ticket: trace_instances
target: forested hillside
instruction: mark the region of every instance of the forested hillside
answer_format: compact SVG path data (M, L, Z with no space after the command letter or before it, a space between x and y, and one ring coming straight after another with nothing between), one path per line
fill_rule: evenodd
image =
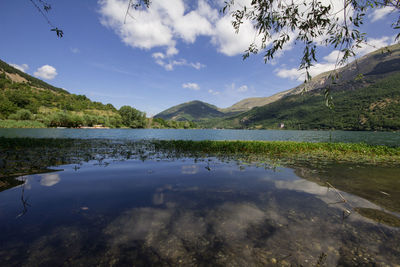
M324 95L324 90L317 90L304 94L288 96L270 104L260 107L258 107L234 117L218 121L214 121L211 126L223 128L240 128L263 129L280 128L282 123L285 129L332 129L355 130L400 130L400 73L397 72L366 87L351 89L338 87L332 90L332 95L334 103L334 107L330 109L325 106Z
M155 118L169 119L173 120L182 121L199 121L214 118L226 116L226 114L220 111L216 106L201 101L192 101L175 106L172 107L156 115L155 114Z
M83 95L70 94L65 90L55 87L16 69L4 62L0 60L0 127L12 128L13 127L25 127L29 128L42 127L91 127L96 125L99 127L119 127L146 128L150 127L157 128L189 128L194 127L194 123L184 122L176 122L166 121L162 119L154 120L148 120L145 113L129 106L123 106L118 110L111 104L103 104L99 102L92 101Z

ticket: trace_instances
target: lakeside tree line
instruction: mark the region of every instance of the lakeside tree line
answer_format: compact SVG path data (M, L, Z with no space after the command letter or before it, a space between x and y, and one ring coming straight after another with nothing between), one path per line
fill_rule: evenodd
M71 94L61 89L47 86L43 88L42 84L37 84L37 81L17 82L13 82L5 73L0 71L0 127L81 127L86 126L91 127L97 125L113 128L125 127L134 128L194 128L196 124L189 122L166 121L162 119L155 119L147 118L145 113L129 106L123 106L118 110L111 104L103 104L99 102L92 101L84 95L79 95ZM25 75L29 78L32 76Z

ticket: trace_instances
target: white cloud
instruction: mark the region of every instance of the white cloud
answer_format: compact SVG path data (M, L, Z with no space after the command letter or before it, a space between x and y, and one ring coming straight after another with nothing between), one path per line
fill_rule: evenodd
M250 42L256 39L257 33L249 21L244 21L238 33L236 34L233 28L231 23L232 19L230 16L225 16L217 21L215 28L215 32L212 38L212 43L217 46L217 50L222 53L228 56L232 56L236 55L241 54L249 47Z
M183 89L184 88L187 88L193 90L200 90L200 86L196 83L186 83L182 84Z
M42 177L40 181L40 183L42 186L46 186L49 187L54 185L60 182L61 179L60 178L58 174L41 174L43 175L38 175Z
M201 62L198 62L194 63L189 63L190 66L198 70L205 67L205 65L200 63Z
M236 90L239 92L244 92L248 91L248 89L247 85L243 85L241 86Z
M55 78L58 73L57 73L56 69L52 66L48 65L45 65L37 69L37 71L35 72L34 73L35 76L40 78L50 80Z
M372 38L368 39L367 43L365 43L361 44L361 48L360 48L356 51L357 57L359 57L371 52L372 52L378 49L385 47L389 45L394 44L395 40L395 36L384 36L380 38Z
M371 14L367 17L371 19L371 22L375 22L382 19L387 15L395 11L395 8L387 6L386 7L380 8L375 8Z
M254 27L253 23L245 19L237 35L232 26L232 18L229 11L224 14L219 13L218 9L225 5L223 0L215 1L211 6L207 0L200 0L189 5L183 0L153 0L150 9L131 9L125 21L126 10L128 5L128 0L99 0L101 23L115 32L125 44L135 48L148 49L158 48L165 49L163 53L159 52L152 54L156 64L163 66L167 70L173 70L175 66L186 66L199 69L205 66L200 63L190 63L183 59L178 60L173 58L180 52L175 46L181 41L187 43L194 43L199 36L205 36L210 38L210 42L215 46L217 51L228 56L234 56L242 53L248 48L250 43L255 42L259 47L261 39ZM323 6L331 5L330 18L337 18L340 24L344 21L343 0L320 0ZM294 31L289 31L290 41L284 45L283 49L275 53L275 58L279 58L287 50L291 50L298 33ZM247 10L251 9L251 0L236 0L231 11L247 6ZM374 11L372 18L377 20L389 11L385 8ZM349 5L346 9L347 18L353 15L354 11ZM299 5L299 13L307 12L309 6ZM326 36L319 36L315 41L320 44ZM276 38L280 33L274 33L272 39ZM309 0L303 0L307 4L312 2ZM272 65L276 65L276 61L271 61ZM331 64L333 59L326 59ZM281 2L284 6L286 0ZM276 10L280 9L276 5Z
M174 67L177 66L185 66L192 67L198 70L205 67L205 65L199 62L194 63L192 62L188 62L184 59L174 60L164 60L165 57L164 54L160 53L153 53L153 55L152 55L155 60L156 64L157 64L165 68L165 70L170 71L174 70Z
M10 65L19 70L23 72L26 72L29 68L30 67L26 64L19 65L17 64L13 64L11 63Z
M152 57L157 60L158 59L164 59L165 57L165 55L163 53L159 52L155 53L154 54L153 52Z
M237 87L235 83L231 83L230 85L226 86L226 92L233 93L231 94L236 93L243 93L248 91L249 89L247 85L242 85L238 87Z
M211 89L209 89L208 92L209 93L213 95L218 95L221 93L219 91L215 91Z
M112 29L121 39L126 44L135 48L149 49L157 47L166 47L166 55L170 57L179 53L176 47L177 40L181 40L187 43L194 43L199 36L207 36L211 37L211 42L216 46L218 51L226 55L231 56L243 53L249 44L249 40L253 40L257 35L252 25L249 21L245 21L237 35L231 24L232 19L230 14L220 15L218 9L210 6L205 0L201 0L197 2L197 7L188 11L188 7L183 0L153 0L151 8L138 10L130 9L128 18L125 20L126 11L128 4L128 0L99 0L101 18L100 20L103 25ZM249 5L250 1L237 1L239 5Z
M172 46L168 48L166 52L166 55L170 57L175 55L179 53L179 50Z

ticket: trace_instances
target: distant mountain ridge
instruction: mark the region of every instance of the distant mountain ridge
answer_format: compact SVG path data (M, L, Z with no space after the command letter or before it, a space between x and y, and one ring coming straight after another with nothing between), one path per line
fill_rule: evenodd
M170 108L154 116L154 118L161 118L165 120L190 121L196 121L213 118L225 116L225 113L221 112L218 107L198 100L187 102Z
M350 112L348 106L344 107L347 112L341 113L336 109L336 114L351 116L356 113L361 117L350 122L344 119L343 125L335 124L338 129L400 129L400 125L391 125L390 120L397 120L389 110L397 110L398 103L397 96L398 89L396 85L397 78L400 71L400 43L377 50L358 59L339 69L322 73L314 77L310 82L268 97L260 97L243 99L230 107L224 109L202 102L202 105L212 107L211 109L205 109L198 115L192 107L194 101L171 107L168 111L172 110L176 117L182 120L201 121L204 127L233 128L276 128L279 122L286 123L286 127L295 128L329 128L329 123L320 117L315 117L316 121L324 120L324 123L307 121L308 126L303 123L301 117L297 116L295 112L313 117L313 115L305 111L307 105L318 105L313 111L327 116L326 107L319 105L324 103L323 89L328 88L339 98L343 101L354 101L352 91L367 88L377 91L372 93L366 89L364 91L365 97L355 94L358 99L372 105L384 106L386 111L361 107L364 112ZM290 109L290 101L297 103L299 109L295 109L290 113L282 108ZM366 120L378 120L381 115L386 124L366 122ZM377 99L380 104L374 103L373 96ZM164 111L155 116L165 116ZM380 86L385 88L380 94ZM390 96L394 96L394 101L390 100ZM379 82L379 86L372 86ZM301 107L302 100L305 107ZM337 77L334 81L331 76ZM355 101L353 105L357 106Z

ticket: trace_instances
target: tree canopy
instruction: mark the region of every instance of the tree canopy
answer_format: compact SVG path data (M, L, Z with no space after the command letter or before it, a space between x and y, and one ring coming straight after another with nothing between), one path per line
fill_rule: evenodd
M398 15L400 10L400 0L346 0L338 1L341 5L335 7L332 1L308 0L293 1L285 0L252 0L249 6L236 4L237 0L228 0L222 12L230 12L233 19L232 24L237 33L245 20L249 20L257 31L259 36L250 42L248 49L244 52L243 59L248 58L252 54L256 54L263 50L265 62L272 60L285 46L294 40L295 44L302 43L304 48L299 69L306 69L306 81L311 79L308 69L317 61L316 55L317 45L323 45L329 46L340 50L336 65L343 65L349 58L355 55L355 51L362 43L366 43L366 35L359 30L364 21L366 13L369 9L391 7ZM400 15L393 23L392 28L400 30ZM398 41L400 34L395 37Z

